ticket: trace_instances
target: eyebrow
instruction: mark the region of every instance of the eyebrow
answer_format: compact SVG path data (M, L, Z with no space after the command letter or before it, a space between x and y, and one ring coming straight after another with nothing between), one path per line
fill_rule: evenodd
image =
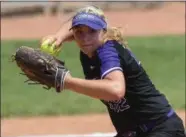
M89 29L87 30L92 29L88 27L86 28L79 26L78 26L74 28L76 29L74 30L80 30Z
M80 25L76 26L75 25L74 29L81 29L82 26Z

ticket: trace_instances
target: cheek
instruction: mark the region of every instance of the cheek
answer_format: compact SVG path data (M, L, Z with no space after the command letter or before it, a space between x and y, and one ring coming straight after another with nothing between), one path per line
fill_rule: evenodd
M78 44L80 44L81 40L80 39L77 35L74 35L75 42Z
M80 42L76 40L77 41L75 41L77 46L80 48L81 48L81 43Z
M94 39L95 44L98 45L102 44L103 43L102 40L103 42L102 38L103 39L102 35L98 35L100 34L96 35L93 37Z
M75 40L76 46L77 46L81 49L83 49L81 41L77 40Z
M74 35L74 36L76 43L78 43L80 47L80 44L82 44L83 40L82 36Z
M74 33L73 35L76 41L78 40L78 36Z

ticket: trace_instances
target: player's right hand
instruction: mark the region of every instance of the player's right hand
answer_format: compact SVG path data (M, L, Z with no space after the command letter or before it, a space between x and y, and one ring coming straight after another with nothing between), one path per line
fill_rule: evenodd
M56 47L54 48L60 48L62 44L63 40L62 37L61 37L57 35L53 34L54 35L49 35L42 38L40 46L41 45L42 45L43 42L47 40L49 45L55 45Z

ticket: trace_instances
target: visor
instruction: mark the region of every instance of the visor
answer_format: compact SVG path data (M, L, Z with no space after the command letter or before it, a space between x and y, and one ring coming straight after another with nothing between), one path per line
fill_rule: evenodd
M74 17L72 21L72 25L70 29L71 29L76 26L81 25L85 25L95 30L106 29L107 27L107 23L100 17L94 14L88 13L80 13L78 14Z

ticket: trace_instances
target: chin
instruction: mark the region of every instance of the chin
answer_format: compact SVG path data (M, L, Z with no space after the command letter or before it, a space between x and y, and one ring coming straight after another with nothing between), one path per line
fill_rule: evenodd
M83 53L90 57L92 57L93 53L93 52L82 50Z
M82 52L87 55L88 53L88 52L82 49L81 50Z

